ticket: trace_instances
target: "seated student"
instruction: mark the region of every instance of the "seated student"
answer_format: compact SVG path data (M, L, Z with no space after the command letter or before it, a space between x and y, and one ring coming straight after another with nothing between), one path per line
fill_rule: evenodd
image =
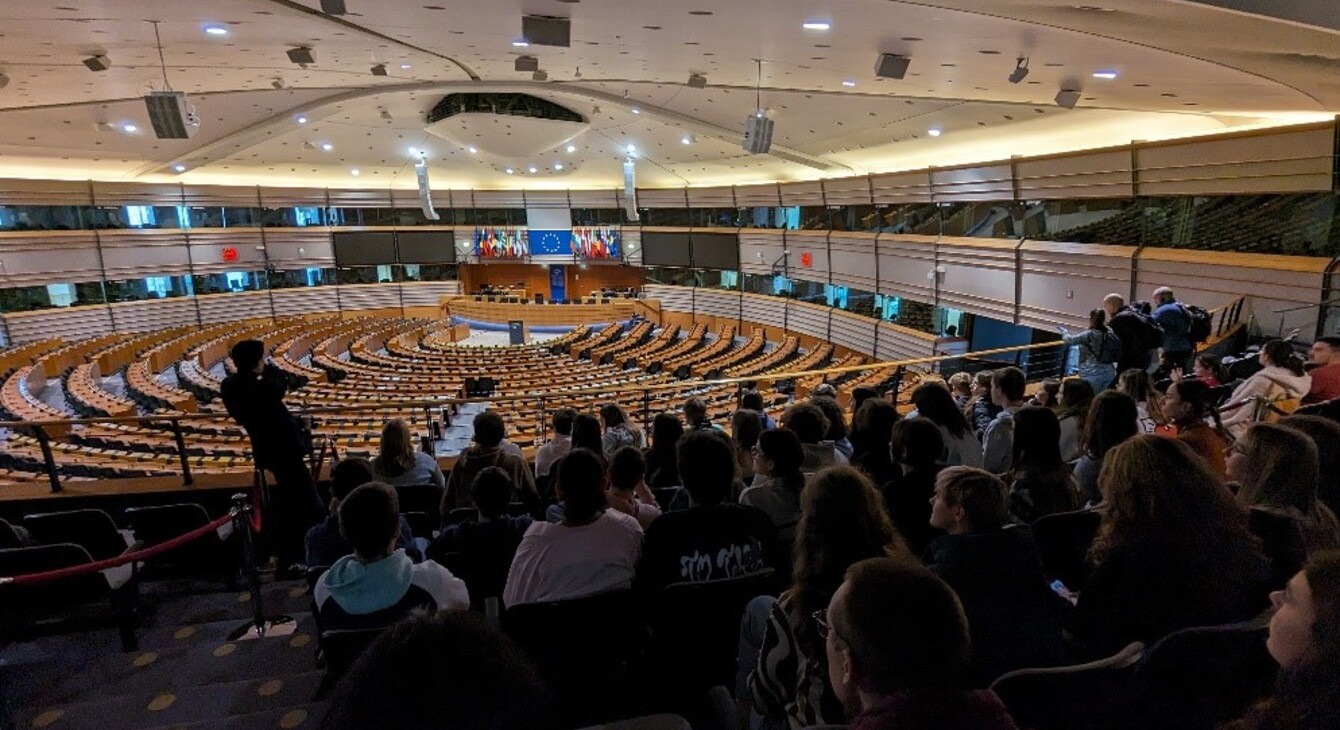
M1210 386L1197 379L1185 379L1169 385L1162 401L1163 411L1176 431L1176 438L1187 444L1196 454L1205 460L1212 470L1222 481L1227 479L1225 453L1233 441L1223 428Z
M1334 513L1317 499L1318 463L1317 448L1306 434L1277 424L1257 423L1251 426L1230 450L1227 459L1228 475L1237 485L1237 502L1249 511L1249 523L1256 535L1262 539L1265 552L1274 565L1274 587L1281 586L1300 569L1307 555L1315 551L1340 546L1340 526Z
M1192 359L1192 370L1190 375L1184 374L1181 368L1175 368L1170 374L1170 378L1173 383L1194 379L1202 381L1208 388L1216 388L1232 381L1223 365L1220 357L1210 353L1199 353Z
M759 414L762 424L764 430L769 430L776 427L774 419L766 413L762 394L755 390L748 390L742 395L741 399L740 408L756 411Z
M545 684L521 648L500 631L488 625L483 615L467 612L417 613L387 629L365 652L336 687L320 727L324 730L426 730L430 728L487 728L491 730L544 730L553 726Z
M1128 439L1108 452L1099 481L1107 507L1089 554L1095 570L1082 588L1069 628L1073 653L1086 659L1111 655L1134 640L1150 644L1178 629L1248 620L1266 608L1271 567L1248 527L1247 516L1207 465L1179 440L1145 434Z
M1129 369L1118 375L1116 389L1130 396L1137 404L1138 424L1143 433L1155 433L1166 421L1166 417L1161 408L1161 400L1151 377L1145 370Z
M654 489L680 486L676 460L677 446L684 433L683 426L678 417L671 413L661 412L654 417L652 427L652 444L644 450L644 457L646 461L649 486Z
M604 427L604 431L602 435L602 453L606 460L611 459L615 451L624 446L629 446L641 449L645 447L645 436L640 428L633 423L622 406L612 403L608 403L600 407L599 412L600 419Z
M507 606L575 599L630 587L643 541L643 531L636 519L616 510L609 510L604 493L604 466L598 455L586 449L574 449L558 463L556 475L556 493L566 506L560 523L536 522L531 525L519 545L509 570L502 601Z
M661 515L661 511L645 481L646 471L646 463L640 450L632 447L622 447L613 454L608 467L606 497L610 507L635 518L644 530L651 524L653 520Z
M1311 382L1308 392L1303 399L1303 403L1316 403L1340 398L1340 337L1334 336L1318 337L1310 347L1308 365Z
M1013 468L1009 473L1011 513L1020 524L1030 524L1040 518L1055 513L1078 509L1081 503L1079 489L1069 466L1062 460L1060 450L1060 426L1057 417L1050 409L1034 406L1021 408L1014 416L1012 455Z
M893 524L905 539L914 554L921 555L931 541L943 533L930 525L930 500L934 493L937 475L944 465L939 459L944 450L940 429L927 418L902 419L895 425L891 442L891 454L900 467L900 472L894 480L881 486L881 491Z
M748 486L753 483L756 475L753 465L753 453L763 429L759 413L751 410L739 409L732 414L730 435L737 464L737 475L742 485Z
M500 447L506 428L502 416L493 411L483 411L473 418L474 444L461 453L450 473L440 507L441 514L444 519L454 508L474 506L468 489L476 476L483 468L494 467L502 469L517 488L512 500L526 502L533 512L539 507L539 500L532 472L524 460L514 455L504 452Z
M925 564L953 588L964 608L970 628L974 675L983 686L1002 674L1018 668L1057 665L1065 660L1061 629L1060 599L1050 590L1030 528L1009 525L1009 490L1003 481L986 471L967 467L950 467L938 474L930 524L949 533L934 540L926 551Z
M829 466L848 464L848 459L835 446L831 441L826 441L825 437L829 430L829 422L822 409L811 402L803 402L790 405L781 417L781 426L794 432L801 442L804 455L802 469L807 473L812 473Z
M1310 392L1312 379L1305 369L1303 360L1295 353L1291 344L1283 340L1272 340L1265 343L1257 357L1262 369L1249 377L1235 388L1229 399L1229 403L1240 403L1253 396L1272 402L1284 399L1300 399ZM1234 438L1239 437L1253 421L1253 413L1255 409L1250 402L1228 412L1223 418L1224 426Z
M1012 467L1014 427L1013 415L1025 405L1024 398L1027 378L1019 368L1007 367L993 371L990 377L990 400L1000 409L986 426L980 438L983 451L982 467L995 474L1008 473Z
M983 370L977 372L973 377L971 397L967 404L963 407L964 414L969 420L973 427L975 436L980 440L985 436L985 432L997 415L1001 412L1002 408L995 404L992 395L992 381L995 371Z
M688 431L713 430L720 430L720 428L711 422L707 412L707 404L702 398L696 396L687 398L682 407Z
M1291 415L1278 420L1279 425L1300 431L1308 435L1317 447L1319 459L1318 499L1335 513L1340 516L1340 423L1322 416L1308 415Z
M448 553L460 553L463 575L477 608L482 605L485 598L501 596L511 563L523 536L533 521L529 515L515 516L505 513L515 487L505 472L495 467L488 467L479 472L471 485L472 498L478 511L478 516L445 528L427 551L429 557L439 561Z
M354 547L354 554L337 560L319 579L314 589L317 618L323 630L365 628L386 625L421 607L432 611L469 608L470 600L466 584L442 566L432 561L414 564L404 551L395 548L400 529L398 497L390 485L374 482L354 489L341 503L339 510L340 532Z
M865 401L856 412L854 420L861 434L861 450L856 451L851 463L865 473L877 485L888 483L901 474L901 468L892 458L890 447L893 430L900 417L892 403L878 398L872 398Z
M654 592L671 583L712 580L746 575L779 565L780 557L774 527L766 514L756 508L727 502L734 479L734 459L728 439L720 433L690 432L679 441L678 470L691 505L687 510L667 513L656 519L648 529L637 577L639 586Z
M341 503L354 489L375 480L371 463L367 459L354 457L341 460L331 470L331 498L328 515L325 521L309 529L305 537L306 566L330 566L338 560L353 553L353 546L341 535L338 515ZM423 554L413 535L408 522L401 516L399 533L396 547L404 550L413 562L422 562Z
M828 429L824 436L823 440L833 443L835 449L848 460L853 456L854 448L848 436L849 432L844 411L837 403L835 394L831 395L810 397L810 402L821 410L828 422Z
M963 609L950 586L914 561L875 557L852 565L824 612L815 616L819 633L825 639L828 670L833 690L846 709L853 730L1014 730L1016 726L1001 701L990 690L971 690L969 627Z
M1225 725L1223 730L1318 730L1336 727L1336 708L1340 706L1340 551L1324 551L1313 556L1303 570L1292 578L1285 589L1270 594L1275 611L1270 622L1266 648L1280 668L1272 695L1249 710L1242 719Z
M571 450L571 434L574 421L577 415L573 409L567 408L560 408L554 412L551 418L551 424L555 433L554 438L537 449L535 459L535 473L537 478L548 476L554 464Z
M753 470L758 476L755 485L745 490L740 497L740 504L757 508L766 514L778 532L781 547L785 549L792 544L800 516L800 499L807 480L801 470L802 454L800 442L795 433L783 427L762 433L753 451Z
M1095 393L1089 381L1077 378L1068 378L1061 383L1058 400L1050 408L1056 413L1060 428L1060 451L1062 460L1067 463L1074 463L1083 453L1082 439L1086 429L1086 422Z
M1106 456L1112 448L1139 433L1136 404L1129 396L1114 390L1107 390L1095 397L1088 414L1082 455L1074 466L1074 476L1080 490L1080 500L1087 505L1096 505L1103 499L1097 482Z
M441 489L445 489L445 479L435 458L429 454L416 450L408 425L402 419L392 419L385 424L382 430L378 456L372 460L375 480L398 487L431 486Z
M968 420L941 383L936 381L922 382L914 388L910 396L917 418L926 418L939 427L945 448L944 463L948 466L962 465L980 467L982 463L982 447Z

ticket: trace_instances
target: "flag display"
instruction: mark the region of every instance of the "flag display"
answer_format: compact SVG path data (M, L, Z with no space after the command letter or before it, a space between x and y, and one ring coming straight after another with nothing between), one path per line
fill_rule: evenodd
M555 230L529 229L530 255L535 256L565 256L570 254L573 231L569 230Z
M602 260L617 259L621 257L619 232L616 228L580 227L572 230L570 250L576 258Z
M493 227L476 229L474 237L474 254L481 259L519 259L528 255L529 251L528 232L524 229Z

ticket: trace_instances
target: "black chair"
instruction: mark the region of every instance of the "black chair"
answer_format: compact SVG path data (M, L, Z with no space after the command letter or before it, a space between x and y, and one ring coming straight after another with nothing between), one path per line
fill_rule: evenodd
M418 512L432 514L436 514L440 508L440 504L443 490L434 485L424 485L400 486L395 487L400 508L403 513ZM416 531L414 535L431 538L431 533L422 536Z
M118 529L112 519L105 511L96 509L83 509L79 510L26 515L24 519L24 525L38 544L72 543L81 546L97 561L119 556L132 546L132 541Z
M473 397L478 395L479 388L477 378L473 377L466 377L464 380L464 391L465 397Z
M770 568L753 574L707 581L674 583L660 590L651 607L650 620L652 643L648 656L648 670L654 675L660 675L653 685L670 689L667 693L677 709L691 715L702 714L698 705L711 687L718 685L734 687L740 625L747 602L760 595L776 595L776 571Z
M1037 520L1031 527L1046 575L1053 579L1060 580L1073 591L1080 591L1092 570L1086 556L1101 523L1101 515L1095 511L1074 511L1048 515Z
M1113 730L1130 727L1135 670L1144 649L1144 644L1135 641L1111 657L1075 666L1022 669L1009 672L996 679L990 687L1000 698L1019 727L1035 730Z
M385 632L388 626L381 626L372 628L328 630L320 632L318 639L318 662L324 666L326 673L317 694L318 698L324 696L368 648L375 641Z
M328 565L310 565L305 568L304 576L307 586L309 594L313 592L316 585L322 576L331 567ZM313 611L314 616L317 612Z
M150 559L148 565L161 570L203 571L221 576L230 587L236 584L236 572L239 567L237 550L229 548L233 532L233 523L227 523L213 532ZM138 542L155 546L210 523L210 519L203 506L193 503L128 508L123 512L126 522Z
M421 511L409 511L401 515L409 525L415 538L423 538L431 542L437 527L438 521L429 512Z
M461 507L452 509L450 513L441 520L441 528L446 529L444 528L478 518L478 512L477 508L471 507Z
M1269 692L1278 668L1265 647L1271 611L1251 620L1228 625L1187 628L1169 634L1151 647L1136 672L1137 689L1140 693L1140 726L1147 728L1209 729L1241 715L1249 705Z
M579 726L627 716L631 706L622 703L634 700L626 693L610 692L608 688L626 686L636 659L645 645L646 626L639 621L639 602L632 590L624 590L570 600L508 607L502 616L502 627L532 659L540 674L554 691L566 727Z
M676 486L654 488L652 491L658 505L662 511L669 511L671 505L682 491L684 487Z
M34 630L69 627L76 630L88 623L113 623L118 627L123 651L135 651L139 647L135 638L138 576L132 564L125 566L36 585L0 585L0 633L12 635L19 631L26 634ZM34 574L92 563L94 559L84 547L71 542L0 550L0 576L17 576Z
M25 544L17 530L7 521L0 519L0 549L7 549L21 547Z

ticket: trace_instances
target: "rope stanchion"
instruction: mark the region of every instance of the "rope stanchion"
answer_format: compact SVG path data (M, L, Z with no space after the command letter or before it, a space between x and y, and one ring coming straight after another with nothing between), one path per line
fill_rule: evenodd
M260 515L262 504L259 498L251 498L245 493L237 493L232 499L234 505L229 517L235 521L235 532L239 534L243 566L250 596L252 615L251 621L241 626L229 635L229 640L258 639L270 635L284 635L292 632L296 627L294 620L287 616L266 616L262 600L260 572L256 564L254 533L259 534L262 523ZM264 495L264 474L257 468L254 494Z
M140 562L166 552L215 531L232 520L234 515L230 513L179 536L150 547L111 558L80 565L32 574L18 576L0 577L0 585L37 585L101 571L135 562Z

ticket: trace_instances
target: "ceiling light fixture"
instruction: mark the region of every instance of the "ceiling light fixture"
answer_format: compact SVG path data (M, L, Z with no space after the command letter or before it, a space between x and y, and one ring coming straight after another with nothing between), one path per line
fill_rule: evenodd
M328 152L333 150L333 144L329 143L322 143L320 146L322 150Z
M538 168L534 167L536 166L532 166L528 168L528 171L533 174L538 172Z
M412 68L412 65L408 63L404 63L400 64L400 69L403 70L408 70Z
M574 153L577 149L575 145L568 144L566 148L566 152L570 153Z
M686 135L681 138L681 144L686 145L690 145L694 142L694 138L690 135Z
M824 31L830 30L831 24L826 21L808 21L804 23L802 27L807 30Z
M639 114L642 112L637 107L633 107L632 109L631 107L631 112L634 114Z
M636 153L636 148L634 144L629 144L625 147L627 154L631 155Z
M512 168L506 168L505 171L506 174L510 175L514 174L514 169Z
M932 137L939 137L943 134L943 130L937 127L933 127L927 130L927 134Z
M560 163L555 163L553 167L555 171L560 171L564 169L564 166Z
M305 124L308 122L308 118L303 115L298 115L295 120L299 124Z
M135 133L139 130L136 124L130 123L124 123L121 128L123 132L128 133Z
M1017 84L1023 81L1029 75L1029 69L1028 67L1029 59L1021 57L1017 59L1015 68L1008 77L1008 81L1013 84Z
M529 47L530 44L528 40L524 38L519 38L512 41L512 46L515 47L522 48Z
M1116 79L1118 77L1118 73L1113 70L1104 70L1100 71L1097 71L1092 74L1093 78L1099 79L1110 80Z
M850 79L846 79L841 82L844 87L856 87L856 82Z
M361 173L359 169L355 168L350 170L350 174L353 176L359 176Z
M109 57L104 54L97 54L83 60L83 64L92 71L97 72L107 71L112 65Z
M229 30L226 26L219 24L208 24L203 27L203 31L208 35L215 36L225 36L229 34Z
M178 173L186 172L187 167L181 164L173 165L173 170Z
M469 146L468 149L469 153L474 154L478 153L477 152L477 148L473 146Z

